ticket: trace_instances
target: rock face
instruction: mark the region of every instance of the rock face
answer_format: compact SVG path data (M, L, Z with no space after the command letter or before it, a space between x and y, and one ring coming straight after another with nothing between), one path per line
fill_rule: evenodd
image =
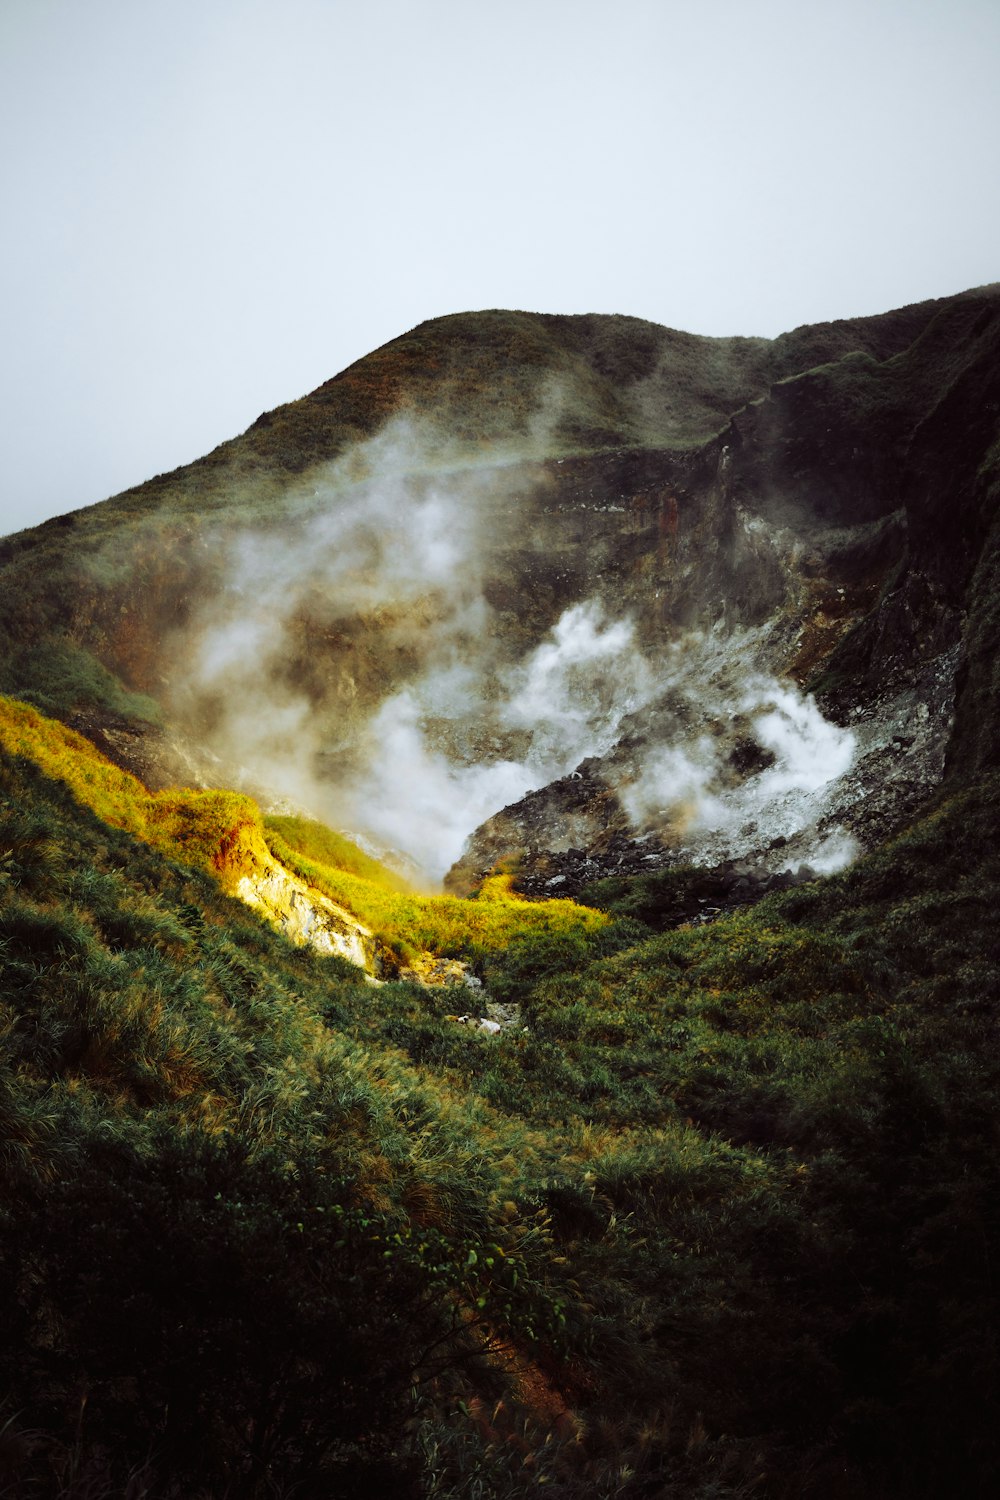
M712 672L707 662L689 673L687 698L672 687L664 699L630 718L612 750L495 814L478 828L445 880L454 893L469 894L497 862L515 863L517 886L523 893L576 895L591 882L609 875L644 874L676 864L717 870L726 892L745 876L748 892L771 888L775 876L806 878L841 867L862 850L873 848L906 822L943 778L954 719L958 647L932 658L909 684L849 705L844 726L780 680L740 666L752 660L753 637L726 641L730 670Z
M273 860L266 869L240 878L234 894L263 915L296 944L307 945L322 954L342 957L373 976L381 971L380 955L373 934L351 914L305 884Z
M945 776L995 758L986 706L997 696L994 519L1000 448L1000 290L988 288L872 318L797 330L776 340L707 340L623 318L471 313L422 325L188 468L0 544L0 689L26 695L75 724L153 786L172 780L241 785L389 845L463 892L499 859L518 860L523 889L570 892L598 874L689 862L758 882L832 864L897 828Z

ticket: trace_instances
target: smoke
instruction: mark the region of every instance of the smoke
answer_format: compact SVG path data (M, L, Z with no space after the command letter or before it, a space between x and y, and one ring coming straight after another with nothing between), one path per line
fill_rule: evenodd
M294 495L282 508L282 532L267 526L213 541L226 557L226 576L215 614L202 620L205 669L213 670L212 654L221 648L220 669L236 665L226 654L226 637L231 624L244 629L248 622L271 636L265 645L271 657L285 649L282 634L296 610L307 603L318 618L338 618L425 599L444 609L455 627L477 628L482 622L473 614L463 622L463 610L477 603L481 586L478 572L480 511L487 491L498 482L491 472L465 471L458 487L447 478L421 475L429 459L415 426L401 419L333 465L308 490Z
M653 677L634 644L634 629L630 621L606 622L599 602L589 601L564 611L546 640L514 666L488 679L468 661L429 671L386 701L366 725L367 752L360 766L339 789L345 814L353 808L383 845L400 848L432 879L440 879L458 858L469 834L490 815L576 767L585 756L602 754L614 744L622 719L651 693ZM428 723L441 715L492 728L492 739L469 764L434 745ZM521 752L515 759L502 753L504 744L515 744Z
M839 826L812 844L808 852L808 867L818 875L827 875L835 873L846 868L858 858L860 847L852 834Z
M639 773L618 792L636 830L666 832L681 846L679 853L697 863L709 863L788 840L808 830L808 865L819 873L830 873L849 864L857 855L856 841L841 828L824 835L818 831L856 757L857 741L854 732L827 721L814 701L791 684L757 672L734 694L731 685L732 667L739 659L741 643L737 637L722 654L713 644L714 670L708 653L689 662L686 679L675 684L675 692L689 696L687 719L697 714L711 725L712 733L682 732L679 741L654 747L644 759ZM750 760L750 775L734 769L742 757Z
M724 805L711 789L718 778L720 767L716 748L709 736L701 736L685 745L656 745L645 755L641 776L619 788L619 796L634 827L640 831L654 829L680 837L692 830L716 827L724 820L729 821Z
M523 763L501 759L474 765L460 764L432 746L422 723L426 711L415 689L405 689L386 702L369 722L370 754L362 768L336 791L336 803L349 823L361 823L382 849L402 851L430 881L438 881L458 858L468 835L486 818L540 784L539 772Z
M509 695L500 712L507 727L528 729L532 737L532 761L555 777L573 768L583 756L605 754L615 743L624 717L649 701L655 686L655 676L636 646L634 623L630 620L607 621L601 601L592 599L566 609L549 636L507 679Z
M854 758L856 738L850 730L838 727L825 719L812 698L803 696L790 685L782 685L773 680L760 679L748 689L743 702L744 710L753 714L753 728L760 743L775 754L775 765L760 777L756 790L759 800L769 801L791 792L814 793L846 773Z
M501 613L491 588L504 547L531 543L533 497L522 469L512 462L487 464L447 452L440 434L399 419L286 496L278 515L242 532L208 538L220 560L218 590L176 649L183 667L174 705L239 781L272 805L291 805L399 855L436 883L459 856L469 834L490 815L598 755L636 831L657 830L708 859L719 841L786 834L815 822L827 788L846 772L854 755L853 736L825 721L813 701L757 670L758 637L687 637L654 656L640 648L634 623L593 597L549 613L547 629ZM733 772L732 745L739 735L755 744L762 767ZM850 856L845 842L816 837L817 857L833 863ZM631 737L645 746L638 767L617 748Z
M525 479L514 464L449 464L436 432L399 419L285 500L281 528L269 525L207 540L220 560L220 586L177 649L185 664L174 705L236 777L268 803L292 805L400 852L432 881L439 880L481 819L543 782L596 743L592 730L621 694L603 686L595 707L576 708L590 661L597 675L629 647L629 627L605 627L597 607L578 608L557 632L551 651L529 652L522 662L506 659L483 583L494 537L507 526L516 536ZM463 754L441 744L442 722L471 729L487 720L498 738L492 747ZM531 705L547 692L552 707L536 746ZM511 756L502 743L513 736L520 753Z

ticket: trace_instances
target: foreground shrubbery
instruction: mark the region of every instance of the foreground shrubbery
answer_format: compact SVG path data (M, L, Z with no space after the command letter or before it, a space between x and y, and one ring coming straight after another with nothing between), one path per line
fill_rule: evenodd
M998 787L965 793L849 874L794 891L704 928L658 931L655 889L609 891L610 919L566 918L515 902L462 902L472 924L493 904L507 925L496 943L428 900L414 908L419 941L465 944L494 995L519 1003L524 1024L492 1040L450 1021L458 996L403 983L373 989L347 964L290 947L198 870L103 822L63 785L6 753L0 770L0 1023L3 1027L0 1394L7 1394L0 1457L9 1494L155 1496L528 1495L651 1497L989 1495L999 1476L992 1413L998 1393L992 1263L1000 1189L996 1127Z
M384 1047L374 1053L323 1023L338 1007L362 1029L372 992L352 966L290 948L195 871L185 871L94 819L39 773L7 764L3 775L2 994L5 1201L0 1222L8 1336L0 1355L15 1418L8 1460L24 1484L82 1444L86 1464L118 1480L152 1453L158 1482L263 1494L276 1475L318 1494L379 1466L407 1473L412 1392L482 1358L505 1327L535 1344L558 1334L563 1315L546 1232L535 1205L502 1207L501 1153L484 1145L490 1121Z

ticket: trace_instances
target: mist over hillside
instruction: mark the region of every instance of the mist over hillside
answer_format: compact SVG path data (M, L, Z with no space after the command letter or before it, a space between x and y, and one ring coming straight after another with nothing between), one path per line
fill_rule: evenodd
M963 498L985 450L973 440L945 477L934 474L943 449L953 453L986 413L996 365L996 292L989 290L876 318L801 330L777 340L701 339L624 318L469 313L419 327L189 468L7 542L7 686L65 714L106 713L114 696L94 675L112 672L120 708L135 691L154 700L172 733L175 760L144 731L118 740L129 765L142 748L203 781L238 785L352 831L437 883L460 858L459 887L499 858L537 859L581 848L599 874L603 844L618 834L616 865L741 857L763 870L774 838L793 840L786 868L826 868L883 837L941 777L954 703L964 593L981 538L976 508L960 498L944 537L934 519L942 479ZM586 763L597 780L599 807L580 806L571 833L519 828L516 813L468 845L479 824ZM866 663L845 695L854 655Z
M0 1485L15 1494L399 1496L420 1500L551 1495L683 1500L988 1496L1000 1481L993 1264L997 1236L998 710L1000 643L1000 288L992 286L870 318L795 330L777 339L705 339L624 317L467 313L420 325L189 466L0 542L0 1135L2 1308Z

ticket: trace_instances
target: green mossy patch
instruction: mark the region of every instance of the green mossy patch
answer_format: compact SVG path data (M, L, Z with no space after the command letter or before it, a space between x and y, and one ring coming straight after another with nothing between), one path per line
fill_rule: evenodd
M399 983L372 988L348 965L291 947L203 874L107 822L11 747L0 755L0 988L3 1211L0 1224L10 1476L27 1493L68 1483L145 1484L151 1494L255 1493L277 1481L302 1493L462 1494L477 1474L493 1496L527 1496L543 1474L553 1494L723 1496L817 1491L866 1497L988 1492L998 1458L990 1416L1000 1376L990 1338L1000 1154L996 1120L1000 788L993 779L949 797L894 843L839 877L798 888L704 927L662 928L664 889L618 882L596 891L619 916L554 924L530 903L499 901L510 929L478 958L491 991L520 1007L521 1022L492 1038L455 1024L458 992ZM305 824L298 840L348 865L358 853ZM409 899L370 870L341 873L395 901Z

